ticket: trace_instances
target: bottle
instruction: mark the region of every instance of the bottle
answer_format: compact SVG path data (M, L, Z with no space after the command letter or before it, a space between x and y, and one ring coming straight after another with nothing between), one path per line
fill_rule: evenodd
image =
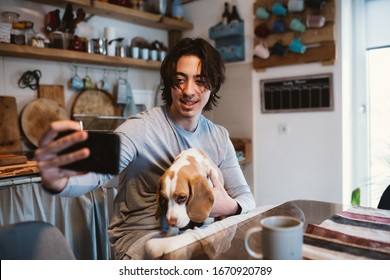
M228 2L225 2L224 7L224 11L222 15L222 24L226 25L230 22L230 18L231 16L229 10L229 6Z
M237 23L242 21L242 20L239 15L237 9L236 5L233 5L232 7L232 11L229 23Z

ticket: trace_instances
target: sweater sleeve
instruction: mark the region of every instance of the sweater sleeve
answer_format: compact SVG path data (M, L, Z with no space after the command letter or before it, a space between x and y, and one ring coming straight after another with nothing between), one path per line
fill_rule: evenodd
M249 187L243 174L236 155L233 145L228 136L227 138L226 157L220 168L224 178L225 184L225 188L227 192L232 198L236 200L239 205L239 208L241 208L241 212L236 214L243 214L255 208L255 200L253 195Z

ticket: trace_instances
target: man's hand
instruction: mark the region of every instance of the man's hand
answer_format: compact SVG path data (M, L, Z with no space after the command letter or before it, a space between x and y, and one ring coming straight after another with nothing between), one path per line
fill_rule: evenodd
M70 176L80 175L84 173L63 169L59 167L88 157L90 153L89 149L85 148L72 153L58 156L57 154L61 151L75 144L86 140L88 136L87 131L81 131L79 123L72 121L59 121L52 123L49 129L42 137L39 142L39 147L35 152L35 158L38 162L38 165L44 186L49 190L53 192L61 192L65 187ZM67 131L69 130L78 130L76 132L56 140L59 132Z
M222 175L219 169L217 174L216 170L212 170L210 174L210 178L213 184L214 188L213 188L215 199L213 207L210 216L214 217L227 216L233 215L237 212L238 206L237 202L232 198L229 195L226 191L224 187L224 183Z

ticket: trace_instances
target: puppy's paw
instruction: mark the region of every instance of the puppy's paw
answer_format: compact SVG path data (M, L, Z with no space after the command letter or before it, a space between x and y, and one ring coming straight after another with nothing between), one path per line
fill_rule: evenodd
M162 257L165 251L164 238L155 238L148 240L145 244L145 255L146 259L158 259Z

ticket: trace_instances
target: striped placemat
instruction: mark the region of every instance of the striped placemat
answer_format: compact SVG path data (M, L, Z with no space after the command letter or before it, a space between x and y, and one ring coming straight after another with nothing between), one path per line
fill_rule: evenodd
M353 207L349 209L331 217L318 225L309 224L305 232L304 237L303 255L305 259L390 259L390 211L366 207Z

